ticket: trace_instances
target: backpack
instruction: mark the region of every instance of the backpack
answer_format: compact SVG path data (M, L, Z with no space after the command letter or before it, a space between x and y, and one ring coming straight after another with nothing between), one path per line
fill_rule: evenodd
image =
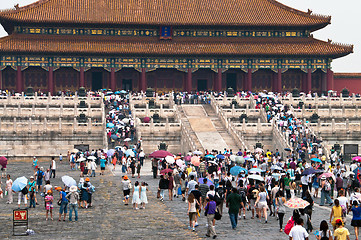
M240 189L239 192L240 197L241 195L241 200L242 202L246 202L246 193L244 189Z
M330 191L331 189L331 184L327 181L326 180L325 187L325 191Z
M37 178L38 180L42 180L44 172L43 174L43 172L39 170L37 173Z
M221 204L222 204L223 200L223 198L222 200L217 192L214 196L214 201L215 201L217 206Z

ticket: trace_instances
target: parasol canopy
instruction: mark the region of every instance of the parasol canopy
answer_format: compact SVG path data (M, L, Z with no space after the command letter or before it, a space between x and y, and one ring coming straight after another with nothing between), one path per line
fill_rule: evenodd
M66 175L61 178L63 183L68 187L75 186L77 186L76 181L71 177Z
M20 177L15 180L12 185L12 190L16 192L19 192L27 186L28 180L27 178L23 176L24 177Z
M310 203L300 198L294 197L296 198L292 198L285 203L286 206L290 208L297 209L302 209L308 206Z
M148 156L151 158L165 158L167 156L172 156L174 155L169 152L164 150L158 150L156 151L155 151Z

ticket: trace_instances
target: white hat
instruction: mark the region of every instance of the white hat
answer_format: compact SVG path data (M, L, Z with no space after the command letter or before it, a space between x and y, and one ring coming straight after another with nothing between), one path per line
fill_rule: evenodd
M77 190L77 186L71 186L69 189L70 192L76 192Z
M327 177L323 176L322 175L321 180L325 180L326 178Z
M30 179L34 179L34 176L31 176Z

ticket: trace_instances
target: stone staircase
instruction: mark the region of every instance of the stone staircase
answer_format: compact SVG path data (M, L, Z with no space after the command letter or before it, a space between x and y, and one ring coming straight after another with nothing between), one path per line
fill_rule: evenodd
M232 136L230 135L225 127L222 123L220 118L219 118L214 110L211 105L207 104L203 105L203 107L206 112L207 115L211 120L213 124L217 131L221 136L226 143L229 149L233 149L231 150L235 153L238 152L239 147L236 143Z

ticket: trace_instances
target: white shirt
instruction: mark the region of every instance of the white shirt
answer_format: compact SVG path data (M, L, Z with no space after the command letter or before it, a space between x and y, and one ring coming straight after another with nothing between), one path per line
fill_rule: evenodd
M56 164L55 160L52 160L52 165L51 169L54 170L56 170Z
M339 197L337 198L339 201L340 206L344 206L346 209L348 200L347 198L343 196L344 197Z
M301 181L302 185L308 185L308 176L305 175L301 177Z
M303 240L309 236L309 234L307 232L305 228L304 229L301 225L297 225L295 226L291 229L291 230L289 234L290 235L288 236L293 238L293 240Z
M91 163L91 170L96 170L97 166L95 162L93 160Z

